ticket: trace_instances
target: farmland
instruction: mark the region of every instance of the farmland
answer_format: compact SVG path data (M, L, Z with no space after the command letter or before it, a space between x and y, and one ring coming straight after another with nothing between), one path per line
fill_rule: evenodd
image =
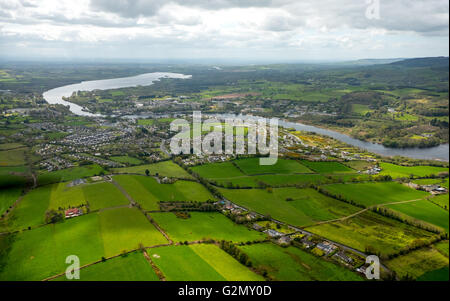
M302 165L303 164L312 170L316 172L324 174L335 173L353 173L356 171L341 163L337 162L310 161L302 161Z
M431 175L436 175L442 173L448 173L449 169L448 168L429 166L405 166L395 165L390 163L380 162L380 166L382 170L380 174L383 175L389 175L393 178L410 177L410 176L419 177L425 177Z
M296 226L304 226L312 224L318 221L329 220L348 215L354 213L360 209L334 199L325 196L312 189L282 188L274 188L271 192L264 189L220 189L220 192L228 199L244 207L262 214L269 215L274 218Z
M0 216L4 214L8 209L9 207L13 205L16 200L18 199L22 192L22 188L10 188L8 189L2 189L1 193L0 194Z
M431 272L444 268L448 271L449 259L436 250L434 247L430 247L414 251L406 255L400 256L386 262L386 265L390 268L395 270L400 277L404 277L407 275L415 279L423 275L428 273L428 278L434 277L434 280L448 280L448 272L445 279L441 273L434 276L430 275Z
M313 173L312 171L303 165L298 162L293 160L278 159L275 165L259 165L259 158L249 158L247 159L243 159L237 160L233 162L244 174L249 175L274 174L285 174L308 173Z
M178 242L204 240L212 239L219 240L224 240L238 242L243 242L263 239L265 238L265 234L251 230L242 225L237 225L223 215L215 212L190 212L190 218L184 219L178 218L174 213L150 213L151 217L155 220L160 227L165 230L169 237Z
M140 251L135 252L120 256L107 261L98 263L80 270L80 280L83 281L159 281L159 279L149 263ZM65 275L55 279L57 281L63 281L67 280Z
M412 189L404 185L393 182L381 182L379 183L369 183L347 184L334 184L322 186L323 189L333 195L341 196L362 206L368 206L413 200L424 198L429 195L427 192Z
M163 161L158 163L143 165L113 169L113 172L118 174L122 173L127 174L127 173L132 174L138 174L145 175L145 171L149 170L150 175L157 175L161 176L188 179L192 179L192 177L183 169L171 161Z
M385 256L397 253L401 250L411 246L418 241L429 241L435 237L432 233L405 224L397 221L386 218L372 212L365 212L354 217L341 222L335 222L306 228L311 232L316 234L347 245L364 252L367 249Z
M130 175L121 175L113 177L131 196L135 201L142 205L143 208L147 210L159 210L158 201L194 201L203 202L214 198L205 187L196 182L179 180L172 184L159 184L153 177L149 177Z
M268 276L273 280L296 281L340 281L338 280L354 281L363 280L360 276L344 268L323 260L318 260L315 256L294 247L282 248L270 243L265 243L239 247L244 253L248 255L256 268L267 271Z
M70 168L51 172L45 172L38 175L38 184L43 185L73 180L92 176L99 175L104 172L103 168L98 165L90 165L86 166L83 166Z
M151 259L158 267L162 272L167 280L182 281L190 280L191 281L207 280L212 281L222 281L226 280L233 281L248 281L263 280L263 278L243 266L230 256L215 245L192 245L188 246L174 246L151 249L147 251Z
M429 223L444 229L448 234L449 230L449 212L439 207L427 200L420 200L420 201L397 204L388 205L388 207L402 213L412 217Z

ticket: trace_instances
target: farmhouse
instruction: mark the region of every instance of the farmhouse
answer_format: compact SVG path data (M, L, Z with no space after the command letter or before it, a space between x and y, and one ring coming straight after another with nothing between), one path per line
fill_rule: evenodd
M330 243L326 242L324 242L317 244L317 248L325 252L327 255L334 251L337 247L334 245Z
M65 212L65 216L66 220L68 218L76 217L79 216L83 214L83 211L81 209L75 208L70 208L72 209L67 209Z
M283 235L283 234L277 231L272 229L267 229L269 230L262 231L267 234L271 237L279 237Z

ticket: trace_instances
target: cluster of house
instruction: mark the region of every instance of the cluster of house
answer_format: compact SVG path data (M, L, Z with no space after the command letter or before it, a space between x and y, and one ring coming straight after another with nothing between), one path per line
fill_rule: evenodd
M56 170L64 169L69 168L74 166L75 165L71 162L65 159L61 158L57 156L55 156L51 158L40 162L39 165L42 169L45 169L50 172Z
M66 219L75 217L79 216L83 214L83 211L81 209L77 208L70 208L65 211L65 217Z
M442 187L441 186L436 184L431 184L433 185L422 185L421 188L426 191L433 194L443 194L448 192L448 190L446 188Z
M373 167L365 171L366 174L372 175L376 175L380 173L382 169L376 166L374 167Z
M223 162L228 161L233 159L235 157L232 155L228 155L222 154L224 155L210 155L206 156L200 155L194 155L182 160L183 164L187 166L192 166L209 163Z

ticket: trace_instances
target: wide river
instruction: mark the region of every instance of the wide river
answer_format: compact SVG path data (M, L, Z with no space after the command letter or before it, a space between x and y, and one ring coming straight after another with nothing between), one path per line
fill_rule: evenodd
M70 107L71 112L77 115L90 116L102 116L99 114L94 114L87 112L80 106L63 100L63 97L70 97L74 91L86 91L115 89L129 87L150 85L162 78L171 78L190 79L191 75L186 75L174 73L155 72L143 74L136 76L102 80L86 81L76 84L68 85L49 90L43 93L44 99L51 104L62 104ZM308 125L280 120L279 124L284 127L299 130L313 132L324 135L329 136L346 143L384 156L394 156L398 155L418 159L435 159L449 161L449 144L442 144L436 147L424 148L405 148L401 149L382 146L384 145L359 140L338 132ZM257 117L245 115L240 117L249 118L257 118ZM220 115L225 117L228 115Z

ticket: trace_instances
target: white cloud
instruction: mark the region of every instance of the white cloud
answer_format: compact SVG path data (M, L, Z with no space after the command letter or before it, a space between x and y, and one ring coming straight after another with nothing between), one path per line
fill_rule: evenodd
M256 57L300 59L327 57L336 58L368 57L373 56L384 57L448 55L448 2L444 0L381 0L380 20L370 20L365 17L366 0L261 0L175 0L167 1L119 0L115 1L99 0L70 1L66 0L0 0L0 52L4 57L13 53L19 55L37 55L44 51L84 57L94 57L102 54L117 57L187 57L192 54L211 57L242 56L249 58Z

